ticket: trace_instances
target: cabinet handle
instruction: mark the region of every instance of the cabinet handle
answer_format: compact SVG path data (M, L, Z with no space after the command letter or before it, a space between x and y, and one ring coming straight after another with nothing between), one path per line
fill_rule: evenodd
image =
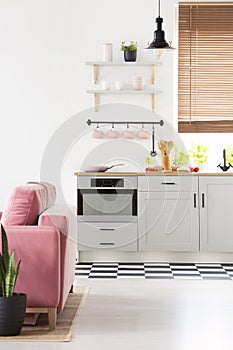
M198 207L197 206L197 196L195 192L194 194L194 208Z
M113 228L100 228L100 231L115 231L115 229Z
M203 192L202 194L202 208L206 207L205 206L205 196Z
M173 182L163 182L160 184L165 185L175 185L177 183Z
M112 246L116 244L112 242L111 242L100 242L99 245L106 246Z

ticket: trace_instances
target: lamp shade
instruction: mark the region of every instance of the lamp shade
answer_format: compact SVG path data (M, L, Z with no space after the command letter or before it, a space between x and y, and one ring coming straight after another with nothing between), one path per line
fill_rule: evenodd
M163 18L161 17L160 16L160 0L159 1L158 6L159 4L159 11L158 9L159 15L155 21L157 25L157 29L154 32L154 39L149 45L146 49L173 49L170 44L167 43L165 39L165 33L162 29Z

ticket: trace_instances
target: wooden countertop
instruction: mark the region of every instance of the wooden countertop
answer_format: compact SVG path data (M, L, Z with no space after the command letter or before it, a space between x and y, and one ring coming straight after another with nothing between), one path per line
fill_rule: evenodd
M233 172L219 172L215 173L211 172L210 173L204 172L192 173L184 171L180 171L164 172L156 171L154 172L101 172L75 172L74 175L77 176L99 176L103 177L114 176L233 176Z

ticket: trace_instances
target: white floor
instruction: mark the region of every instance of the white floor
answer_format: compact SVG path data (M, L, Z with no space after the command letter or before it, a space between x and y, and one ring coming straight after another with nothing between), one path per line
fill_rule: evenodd
M79 313L78 319L74 326L72 342L68 343L0 343L0 349L25 350L43 349L96 350L184 350L233 350L233 281L180 280L163 280L127 279L104 280L96 279L79 279L75 281L80 285L89 285L90 289L85 303Z

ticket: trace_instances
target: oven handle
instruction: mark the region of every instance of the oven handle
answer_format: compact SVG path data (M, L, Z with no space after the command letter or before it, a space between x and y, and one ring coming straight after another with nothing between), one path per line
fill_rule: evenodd
M116 244L112 242L111 242L100 242L99 245L106 246L112 246Z
M115 229L113 228L101 228L98 230L103 231L115 231Z

